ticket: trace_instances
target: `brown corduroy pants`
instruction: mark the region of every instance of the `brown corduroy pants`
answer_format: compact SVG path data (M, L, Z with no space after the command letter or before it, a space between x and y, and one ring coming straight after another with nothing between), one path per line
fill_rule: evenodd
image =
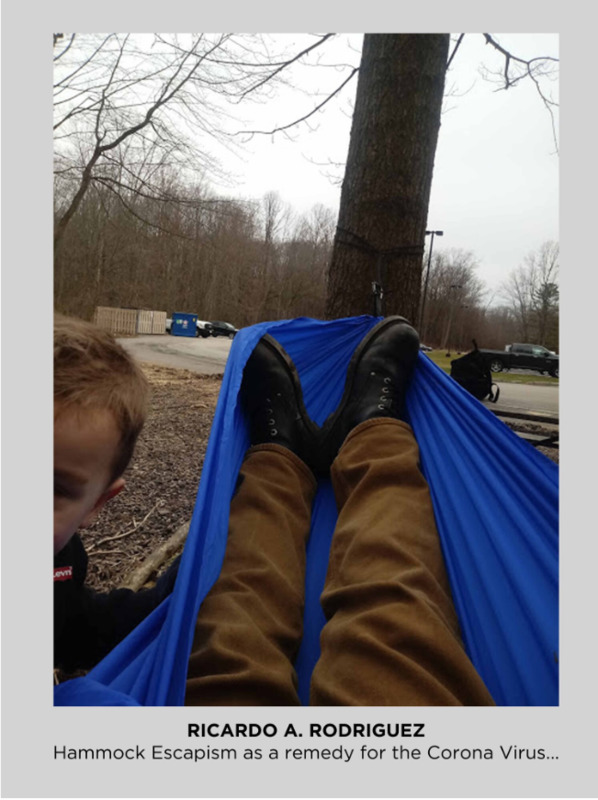
M327 620L321 635L321 655L312 675L310 705L398 706L493 705L493 700L463 648L438 537L428 487L418 467L419 450L409 425L385 417L362 423L349 434L330 470L339 513L321 603ZM185 704L209 706L299 705L293 662L301 641L305 571L305 549L316 482L307 466L291 452L275 444L250 448L242 466L238 489L231 505L228 544L221 574L200 608L189 665Z

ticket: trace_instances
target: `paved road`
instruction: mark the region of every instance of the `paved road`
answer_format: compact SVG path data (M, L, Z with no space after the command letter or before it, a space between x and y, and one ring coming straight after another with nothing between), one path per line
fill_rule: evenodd
M118 341L141 362L147 362L169 367L185 369L204 374L217 374L223 372L230 349L232 341L223 337L197 338L163 335L142 335L132 338L123 338Z
M558 416L559 408L559 397L558 384L542 385L519 384L507 382L501 383L494 375L493 379L500 389L499 399L497 404L485 402L488 407L496 411L504 410L515 411L532 411L553 416Z
M118 341L139 360L176 368L182 368L205 374L223 373L232 341L223 337L205 339L163 335L144 335L133 338L123 338ZM550 415L558 415L559 403L558 385L537 385L506 383L501 383L499 376L493 376L500 389L500 398L497 404L486 403L491 410L532 411Z

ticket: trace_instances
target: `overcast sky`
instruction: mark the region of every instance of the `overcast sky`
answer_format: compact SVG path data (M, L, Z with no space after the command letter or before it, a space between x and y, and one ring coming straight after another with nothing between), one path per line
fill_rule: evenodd
M428 227L444 230L444 238L435 240L434 248L460 248L474 252L480 262L479 275L492 293L509 272L518 266L529 252L537 249L546 240L558 240L558 172L559 168L550 116L530 80L505 93L481 78L480 64L501 70L504 60L485 43L481 34L467 34L447 77L446 87L452 94L446 98L435 164ZM350 113L356 80L308 126L302 125L292 131L292 140L280 134L254 137L247 146L244 162L230 161L239 178L236 191L254 199L273 189L297 211L305 211L318 202L338 210L342 167L321 167L328 162L343 163L347 153L350 129ZM255 126L267 130L274 123L284 124L303 115L313 105L313 97L288 91L279 93L267 106L256 107ZM495 34L502 45L526 59L543 54L558 57L559 38L556 34ZM347 35L327 49L327 63L344 58L357 66L360 54L346 50ZM312 69L313 91L319 89L323 69ZM336 85L343 79L328 69L328 85ZM552 81L547 88L558 101L558 81ZM350 40L354 48L360 48L361 36L353 35ZM302 87L310 88L304 72L300 77Z

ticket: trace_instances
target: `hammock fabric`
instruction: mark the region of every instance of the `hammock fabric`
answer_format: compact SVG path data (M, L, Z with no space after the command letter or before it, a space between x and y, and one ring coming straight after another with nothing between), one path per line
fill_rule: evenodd
M558 705L558 467L512 431L421 353L407 400L408 415L420 448L422 469L430 485L439 534L467 652L499 706ZM357 345L378 319L365 316L327 322L304 318L255 325L241 330L233 341L215 414L192 520L173 594L88 674L55 687L54 704L79 706L124 705L166 706L183 704L187 665L197 614L201 603L218 576L225 553L230 503L243 457L250 441L238 398L244 365L261 336L267 332L278 340L294 360L301 379L306 407L313 420L320 425L340 402L348 364ZM321 481L314 503L310 539L308 544L304 636L296 664L301 701L308 705L310 676L319 655L319 634L325 619L319 603L337 514L330 480Z

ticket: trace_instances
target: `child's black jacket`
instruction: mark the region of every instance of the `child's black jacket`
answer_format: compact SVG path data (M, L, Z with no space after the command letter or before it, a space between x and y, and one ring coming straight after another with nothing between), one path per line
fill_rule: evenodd
M96 664L106 655L157 606L173 589L180 559L176 560L162 576L153 588L136 592L126 589L118 589L105 593L95 591L84 584L87 572L88 557L80 537L77 533L54 558L54 666L67 671L90 668Z

